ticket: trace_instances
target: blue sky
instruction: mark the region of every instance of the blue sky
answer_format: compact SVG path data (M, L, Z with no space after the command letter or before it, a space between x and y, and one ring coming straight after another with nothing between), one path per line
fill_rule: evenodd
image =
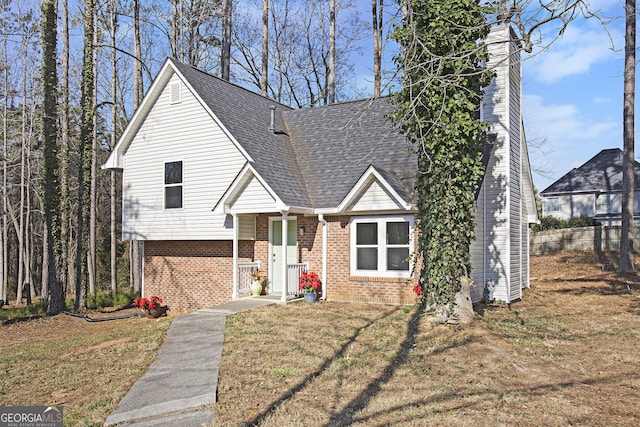
M541 191L573 168L579 166L605 148L622 148L622 103L623 81L624 15L624 0L590 0L591 10L601 11L602 16L619 17L607 25L606 30L599 21L580 19L571 23L565 33L546 50L541 51L540 46L551 41L551 34L557 33L556 24L549 24L543 29L547 33L532 55L523 61L523 115L535 187ZM367 63L357 65L358 87L371 86L371 65ZM369 19L371 2L358 0L358 9L364 19ZM370 36L361 42L365 49L370 49ZM371 53L365 53L363 60L368 61Z
M573 168L579 166L605 148L622 148L622 126L624 19L623 1L618 0L591 0L593 10L600 9L606 16L619 18L607 26L608 34L597 20L580 20L572 23L564 35L547 50L523 61L523 115L536 188L541 191Z

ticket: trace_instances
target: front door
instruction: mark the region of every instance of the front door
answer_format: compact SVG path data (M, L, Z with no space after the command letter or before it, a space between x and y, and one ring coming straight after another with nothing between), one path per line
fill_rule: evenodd
M281 218L273 218L270 222L270 251L271 255L270 259L269 274L271 282L270 288L271 292L278 293L282 293L283 289L282 270L283 263L282 254L282 223ZM297 220L294 218L287 218L287 264L293 264L296 260Z

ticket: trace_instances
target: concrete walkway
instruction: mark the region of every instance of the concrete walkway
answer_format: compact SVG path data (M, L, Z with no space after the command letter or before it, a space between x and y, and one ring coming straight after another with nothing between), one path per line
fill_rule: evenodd
M213 422L214 414L209 410L199 410L204 405L210 405L216 402L216 389L224 335L226 316L254 308L281 302L279 297L258 297L242 299L177 317L172 322L155 360L144 375L137 381L106 420L105 426L117 425L147 427L155 426L178 427L199 426Z

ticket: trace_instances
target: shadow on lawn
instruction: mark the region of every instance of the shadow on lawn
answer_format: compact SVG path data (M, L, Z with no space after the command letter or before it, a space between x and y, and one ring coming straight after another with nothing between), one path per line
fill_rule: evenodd
M420 318L424 312L420 310L415 310L408 324L407 333L396 354L377 379L373 381L355 398L340 411L334 414L326 424L328 426L337 426L348 425L355 421L355 414L367 407L370 401L376 397L384 385L390 381L397 369L406 363L410 352L414 348L419 331L418 327ZM318 377L336 361L340 359L352 343L356 340L363 330L387 317L391 316L402 308L399 308L381 317L373 320L356 331L334 356L326 360L319 368L304 379L252 420L245 423L245 426L253 426L260 425L269 414L310 384L311 381ZM475 339L472 335L462 341L458 341L433 352L432 355L443 352L453 347L463 346Z
M361 332L377 322L387 317L392 315L403 308L399 307L394 310L376 319L373 319L362 327L356 329L354 333L335 354L333 357L329 358L314 372L305 377L300 383L283 395L261 413L257 415L254 419L245 423L246 427L260 425L270 413L276 409L310 384L315 379L318 377L337 360L341 358L352 343L357 339ZM417 315L414 312L414 317Z
M529 386L495 389L488 389L484 388L480 391L470 391L470 387L460 387L441 393L435 394L428 398L417 399L412 402L399 405L362 417L350 419L354 422L365 423L369 421L373 421L382 416L398 412L399 416L394 419L393 423L375 424L379 426L391 426L402 423L424 422L425 412L432 414L438 414L455 413L462 410L477 407L482 410L491 402L495 402L496 406L501 404L507 395L526 397L527 401L531 401L532 397L543 398L550 393L557 393L561 391L571 395L573 387L590 387L609 384L617 384L624 380L637 377L637 372L630 368L627 372L601 377L591 377L577 378L572 381L555 381ZM455 405L435 408L431 407L427 411L421 412L413 416L400 417L404 411L413 408L425 408L429 405L446 403L453 400L460 401Z

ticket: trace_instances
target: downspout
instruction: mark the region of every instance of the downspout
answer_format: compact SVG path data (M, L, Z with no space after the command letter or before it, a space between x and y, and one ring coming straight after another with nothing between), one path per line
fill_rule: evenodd
M323 214L318 214L318 219L322 224L322 287L322 300L326 300L327 290L327 266L328 238L328 234L327 221L324 219Z

